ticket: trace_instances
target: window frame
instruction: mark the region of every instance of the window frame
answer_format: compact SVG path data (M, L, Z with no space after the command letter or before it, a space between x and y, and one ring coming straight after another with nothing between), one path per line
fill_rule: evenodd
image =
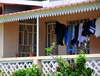
M54 28L53 30L54 30L54 35L55 35L55 37L54 36L55 40L54 41L55 41L55 43L57 43L57 41L56 41L55 26L56 26L56 20L52 21L45 22L46 25L46 48L51 46L51 44L49 44L50 42L48 41L48 38L52 38L48 36L50 33L48 33L48 29L50 28L48 26L51 26L52 25L53 28ZM54 55L58 55L58 45L55 46L53 51L52 54L54 54ZM55 25L54 27L53 25ZM52 24L50 25L50 24ZM50 39L49 39L50 40ZM55 53L56 52L56 53Z
M36 53L36 44L35 42L37 39L36 40L34 35L36 34L37 31L36 31L36 27L35 26L36 26L36 23L34 22L34 19L33 19L33 23L27 23L28 22L28 20L25 20L22 22L19 21L19 34L22 32L23 34L22 37L23 37L23 39L22 39L22 44L20 44L20 42L19 42L19 54L20 56L25 56L25 57L29 55L30 52L30 48L28 52L25 51L25 52L23 52L23 49L25 49L25 47L32 47L32 49L34 49L35 53ZM28 40L27 40L27 44L24 43L24 40L25 38L24 38L24 32L25 30L28 30L28 38L27 38ZM32 44L29 43L30 41L29 41L29 35L30 33L33 35L31 36L32 37L31 40L32 40ZM25 27L23 31L20 31L20 26L22 26L22 25L25 26ZM29 31L28 29L27 26L32 26L32 31L30 32ZM23 47L20 49L20 47ZM20 37L19 38L20 38ZM34 43L35 43L35 44ZM35 49L34 49L35 48ZM24 54L24 55L23 55Z

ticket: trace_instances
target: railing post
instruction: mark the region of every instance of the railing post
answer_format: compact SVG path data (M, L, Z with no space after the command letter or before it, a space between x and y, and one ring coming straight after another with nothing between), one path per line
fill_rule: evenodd
M39 67L42 71L42 64L41 60L38 60L38 69Z
M37 58L34 59L34 64L38 64L37 68L41 69L42 71L42 64L41 60L40 60Z

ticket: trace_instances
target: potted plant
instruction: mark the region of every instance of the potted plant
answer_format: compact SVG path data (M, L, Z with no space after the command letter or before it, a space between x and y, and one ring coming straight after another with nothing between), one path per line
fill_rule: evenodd
M15 56L18 57L18 53L15 53Z
M33 50L31 46L30 49L30 57L33 57L34 55L34 48Z

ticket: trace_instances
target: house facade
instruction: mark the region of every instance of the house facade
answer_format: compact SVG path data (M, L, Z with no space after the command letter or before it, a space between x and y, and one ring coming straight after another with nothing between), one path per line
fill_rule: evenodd
M4 11L2 15L0 15L0 25L1 29L0 44L1 56L6 57L15 57L17 53L20 56L28 56L30 51L30 47L31 47L35 50L35 54L38 56L45 56L45 52L46 53L44 49L47 47L51 47L50 46L52 42L56 42L56 36L54 32L55 32L55 25L56 25L55 21L57 21L67 26L68 24L68 22L73 22L73 21L77 23L77 21L83 20L92 20L99 17L100 15L99 13L100 9L100 5L99 7L100 2L98 1L93 0L91 1L87 1L78 3L74 3L70 4L57 6L49 7L41 8L43 7L37 6L38 7L23 5L8 5L10 4L4 5L2 4L1 6ZM100 49L99 44L100 38L98 37L93 36L95 35L90 35L89 48L88 53L92 54L95 53L100 53ZM56 45L55 49L53 53L54 54L62 55L66 55L66 50L67 46L66 45L60 46L62 45ZM81 50L85 48L84 47L82 48L76 48L76 50L79 49ZM18 11L22 11L23 12L18 12ZM14 9L15 8L17 9ZM37 8L39 9L36 9Z
M88 39L88 41L84 41L80 46L75 45L75 55L66 55L66 51L68 46L66 44L62 45L58 45L57 42L57 36L55 33L55 28L58 26L56 22L58 22L66 26L71 25L75 25L77 24L86 22L94 19L98 19L100 16L100 1L98 0L76 0L72 0L72 2L71 2L68 0L63 0L63 2L60 1L62 0L58 0L58 4L56 0L53 2L49 0L50 2L46 4L42 2L37 5L33 5L23 4L22 6L22 3L18 4L10 3L0 3L0 58L0 69L1 69L6 72L5 76L10 76L12 73L13 72L19 69L32 67L32 64L38 64L38 67L43 70L43 72L45 75L49 73L50 70L46 69L51 67L51 71L54 72L55 64L56 66L55 60L52 60L52 57L48 56L46 56L46 53L45 48L50 47L53 41L54 42L56 43L55 49L54 47L52 54L55 55L62 56L63 59L67 58L72 59L70 58L75 58L79 51L79 50L83 50L87 54L87 67L89 67L92 69L94 69L94 76L100 76L100 51L100 45L99 47L100 41L100 37L97 37L93 34L90 35ZM34 51L35 56L33 57L29 57L30 49L30 47L35 50ZM100 31L98 31L99 32L100 34ZM15 57L18 56L20 57Z

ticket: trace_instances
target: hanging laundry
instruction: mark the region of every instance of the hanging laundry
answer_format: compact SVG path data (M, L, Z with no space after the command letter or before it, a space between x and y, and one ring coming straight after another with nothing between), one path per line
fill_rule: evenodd
M68 45L68 26L66 26L65 29L64 40L64 44L67 45Z
M88 39L88 37L82 36L82 32L83 28L82 30L83 24L84 23L80 23L79 26L78 39L79 43L78 46L80 46L80 43L84 42L83 41Z
M75 25L74 37L75 38L71 40L71 45L77 44L78 42L78 36L79 28L79 24L77 25Z
M66 52L69 53L75 53L75 46L73 45L71 45L71 41L74 37L74 32L75 26L73 25L68 25L68 43Z
M96 23L95 21L96 27L95 36L98 37L100 37L100 16L98 19L97 17Z
M91 22L89 21L84 23L82 29L83 27L82 36L89 37L90 35L90 31L89 30Z
M89 28L90 34L94 34L95 33L96 25L95 26L96 19L92 19L94 20L91 20L90 27Z
M55 32L57 40L57 44L60 45L64 45L63 42L64 35L65 31L65 27L67 27L65 25L60 23L57 21L56 23Z

